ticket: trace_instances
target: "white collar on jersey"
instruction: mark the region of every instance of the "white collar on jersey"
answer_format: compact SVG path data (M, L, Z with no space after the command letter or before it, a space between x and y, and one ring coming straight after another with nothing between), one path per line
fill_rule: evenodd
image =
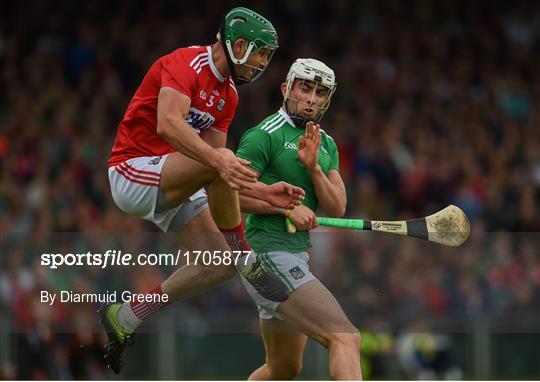
M215 76L220 82L224 82L225 78L220 74L215 65L212 58L212 53L211 46L207 46L208 56L208 60L211 70Z
M282 106L278 111L278 112L291 126L295 127L295 125L291 118L290 117L285 110L284 110Z

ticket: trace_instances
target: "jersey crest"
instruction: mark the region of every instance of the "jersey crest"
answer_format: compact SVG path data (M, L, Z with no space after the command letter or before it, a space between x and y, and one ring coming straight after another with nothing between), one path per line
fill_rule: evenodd
M218 111L222 111L225 105L225 99L221 98L218 103L217 108Z
M298 266L296 266L289 270L289 271L292 276L297 280L302 278L306 275L305 274Z
M325 155L329 155L329 153L325 146L321 143L320 145L320 149Z

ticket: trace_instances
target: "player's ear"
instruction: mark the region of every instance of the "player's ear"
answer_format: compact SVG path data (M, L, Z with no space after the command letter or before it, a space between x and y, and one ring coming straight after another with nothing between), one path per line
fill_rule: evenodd
M280 89L281 87L281 92L283 96L284 97L285 97L287 86L288 85L284 82L283 84L282 82Z
M247 46L246 40L242 38L239 38L234 42L233 47L233 52L236 58L240 58L244 56Z

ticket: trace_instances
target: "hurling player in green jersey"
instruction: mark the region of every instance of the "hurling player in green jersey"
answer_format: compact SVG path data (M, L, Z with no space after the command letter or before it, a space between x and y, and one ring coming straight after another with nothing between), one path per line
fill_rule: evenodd
M346 207L345 187L339 171L338 151L334 140L320 128L319 122L329 105L336 86L334 71L320 61L312 59L297 59L291 67L281 88L284 99L282 108L245 133L240 142L237 156L250 161L250 165L259 175L259 181L268 184L285 181L305 189L304 203L293 210L278 209L261 200L240 196L241 210L249 213L246 223L246 236L257 257L250 277L261 279L258 283L249 283L242 277L245 287L258 305L261 329L266 352L266 362L251 374L250 380L293 379L301 369L304 350L308 335L329 349L330 376L334 379L361 379L360 358L360 334L348 319L337 301L324 285L310 273L308 264L309 230L317 226L315 211L319 208L331 217L342 217ZM287 216L297 226L297 233L287 233L285 221Z

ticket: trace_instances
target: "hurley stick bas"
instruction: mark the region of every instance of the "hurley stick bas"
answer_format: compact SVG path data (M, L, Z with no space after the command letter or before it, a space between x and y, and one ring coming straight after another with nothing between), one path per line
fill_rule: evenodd
M317 221L320 226L324 226L365 231L372 231L383 232L415 237L448 246L459 246L465 242L469 235L470 231L470 227L468 219L463 211L458 207L454 205L450 205L445 208L431 215L422 218L398 221L385 221L354 219L345 219L321 217L317 217ZM287 230L290 234L296 232L296 226L287 218L286 223Z

